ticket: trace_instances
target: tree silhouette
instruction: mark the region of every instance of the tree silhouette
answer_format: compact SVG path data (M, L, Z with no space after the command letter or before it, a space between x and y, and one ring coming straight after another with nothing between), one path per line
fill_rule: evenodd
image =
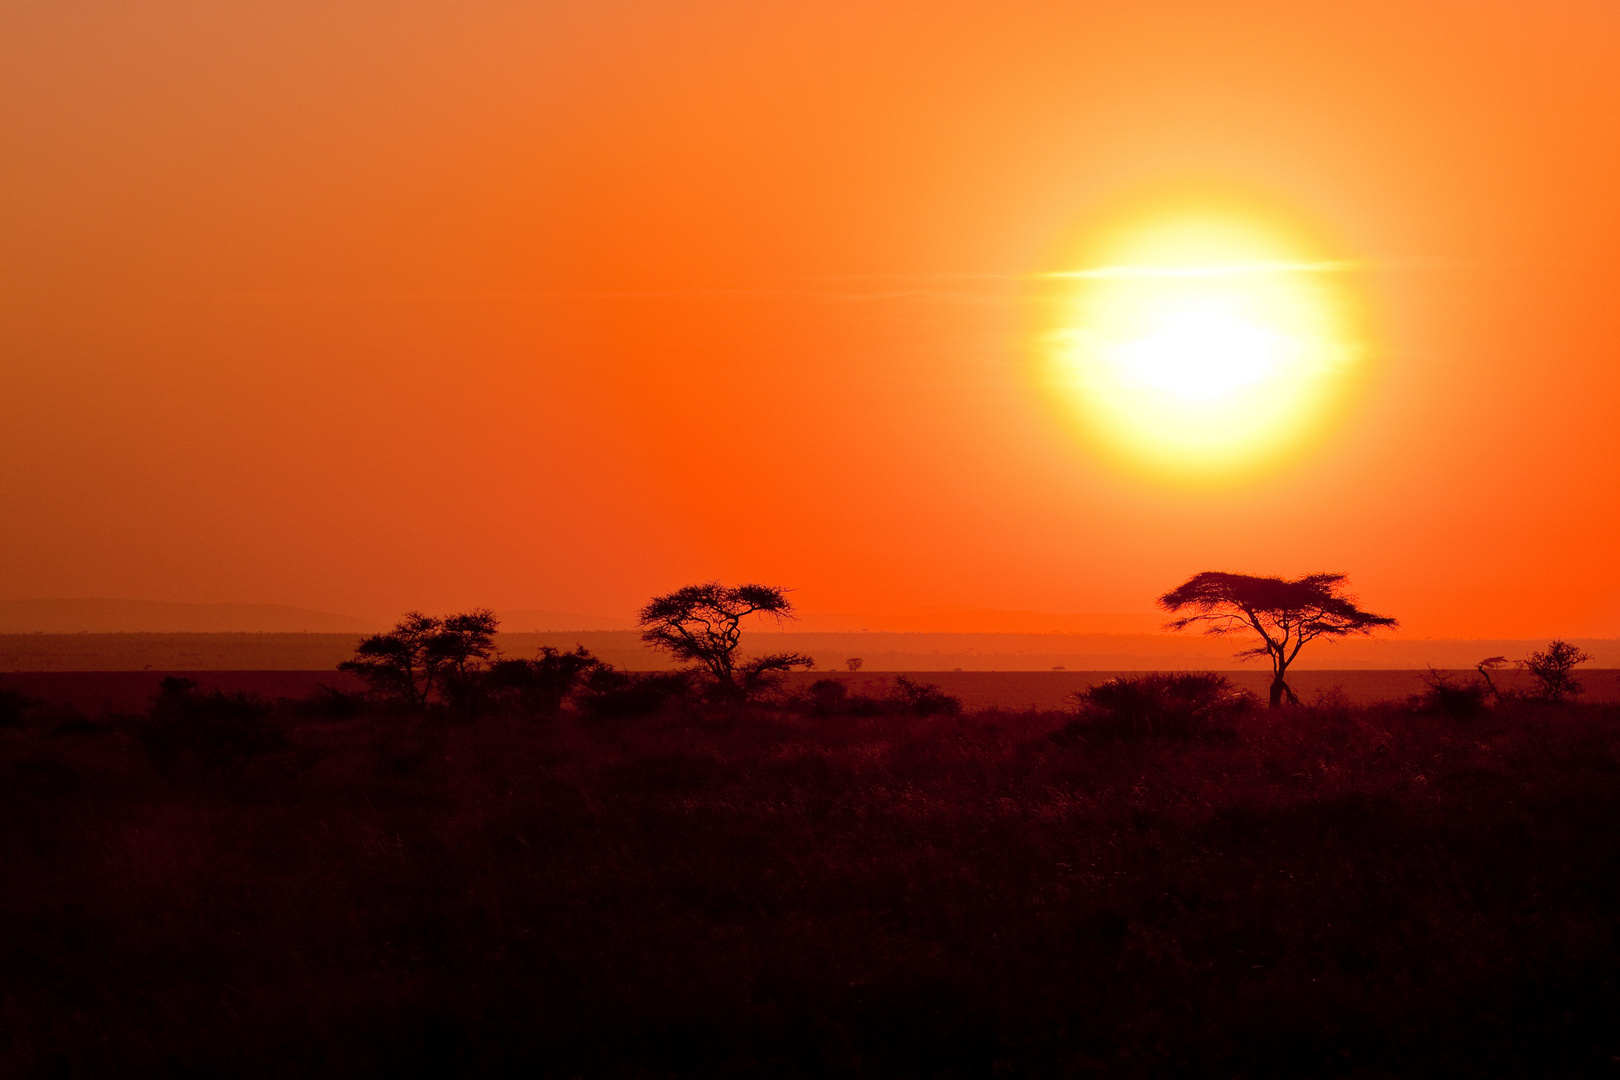
M797 666L813 666L813 658L797 653L772 654L739 663L736 653L741 637L741 620L749 615L764 614L780 620L793 617L792 605L781 588L757 584L727 587L714 580L654 598L637 614L644 642L685 662L699 664L713 680L718 696L743 701L754 691L773 684L779 674Z
M1559 703L1579 696L1583 688L1582 683L1573 677L1573 670L1577 665L1590 661L1591 657L1572 643L1555 639L1545 651L1534 651L1520 665L1532 675L1540 685L1541 695L1547 701Z
M476 609L470 612L444 617L440 631L429 643L429 661L438 668L442 694L454 704L469 705L479 700L484 690L478 679L495 650L494 636L499 622L494 612L488 609Z
M1296 580L1206 571L1198 574L1156 600L1159 606L1170 613L1194 612L1167 624L1170 629L1182 630L1196 623L1204 625L1204 633L1214 635L1254 632L1262 643L1235 654L1239 657L1268 657L1274 669L1269 698L1270 707L1278 707L1285 695L1291 704L1298 701L1285 680L1285 673L1305 643L1320 637L1342 637L1352 634L1370 634L1375 628L1397 626L1397 619L1364 612L1342 591L1348 580L1345 574L1323 573L1307 575Z
M390 632L366 638L357 646L355 659L338 664L338 669L361 676L374 691L398 698L413 708L424 708L436 692L453 694L467 688L472 676L493 653L498 617L489 609L479 609L466 613L442 618L415 612L407 613Z
M1482 660L1476 665L1476 669L1483 678L1488 692L1499 704L1502 699L1501 693L1491 677L1491 672L1507 664L1507 658L1502 656L1493 656Z

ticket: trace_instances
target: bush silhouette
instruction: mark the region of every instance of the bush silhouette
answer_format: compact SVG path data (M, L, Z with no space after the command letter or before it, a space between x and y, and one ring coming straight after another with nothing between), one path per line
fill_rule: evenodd
M269 719L273 706L251 693L197 692L197 683L186 678L166 677L145 716L126 718L122 727L142 745L164 772L185 769L198 773L224 772L238 776L256 756L284 749L287 744L281 729Z
M291 703L294 711L301 715L331 719L349 719L366 711L367 700L363 693L353 693L321 684L303 700Z
M818 717L845 715L864 718L900 715L918 717L955 716L963 712L962 702L936 685L916 682L904 676L896 676L893 688L884 697L874 697L861 694L850 694L847 684L837 679L821 679L814 682L793 700L792 705Z
M953 716L961 714L963 708L961 700L950 695L937 685L914 682L903 676L895 676L895 690L890 697L897 711L919 716Z
M809 686L805 695L810 713L817 716L831 716L844 710L848 697L848 688L844 683L835 679L819 679Z
M691 675L685 672L633 673L602 665L591 670L585 677L582 689L577 696L578 706L587 717L598 720L639 718L656 713L671 703L683 701L692 696Z
M1482 716L1488 711L1486 699L1496 694L1488 681L1474 680L1460 682L1446 673L1430 667L1424 678L1426 690L1416 697L1418 706L1425 711L1460 719L1472 719Z
M1573 677L1573 670L1577 665L1590 661L1591 657L1573 644L1555 639L1546 650L1534 652L1520 664L1537 680L1540 696L1546 701L1560 703L1577 698L1583 690L1583 684Z
M548 646L542 647L536 659L504 659L496 661L487 672L487 684L492 695L512 702L525 711L543 717L554 717L559 714L565 701L588 676L601 667L600 662L582 645L569 653Z
M1254 696L1233 686L1225 677L1212 672L1195 673L1158 673L1115 677L1075 695L1079 716L1054 735L1061 742L1097 737L1127 741L1158 737L1180 741L1230 732L1235 722L1258 704Z

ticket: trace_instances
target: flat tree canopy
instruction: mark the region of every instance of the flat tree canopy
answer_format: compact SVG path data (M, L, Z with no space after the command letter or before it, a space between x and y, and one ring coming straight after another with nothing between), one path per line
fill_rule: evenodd
M1206 634L1217 635L1251 632L1259 636L1261 643L1235 654L1239 657L1269 657L1274 676L1270 691L1270 706L1278 706L1285 695L1292 702L1297 700L1285 681L1285 673L1305 643L1320 637L1341 637L1353 634L1370 634L1375 628L1397 626L1397 619L1362 611L1344 590L1349 578L1341 573L1314 573L1292 581L1281 578L1208 571L1197 574L1157 599L1158 605L1170 613L1192 612L1167 624L1176 631L1201 623Z
M372 690L397 698L413 708L424 708L436 691L442 696L464 686L471 672L489 659L493 652L498 619L490 609L476 609L470 612L440 618L413 611L406 614L390 632L365 638L357 647L355 659L338 664L339 670L356 674L371 684Z
M766 614L779 620L793 617L793 608L783 588L758 584L729 587L714 581L690 586L653 599L638 612L644 642L683 661L697 663L711 676L721 696L744 698L754 689L768 685L780 673L796 666L813 666L812 658L794 653L773 654L740 662L735 654L741 639L741 619L752 614Z

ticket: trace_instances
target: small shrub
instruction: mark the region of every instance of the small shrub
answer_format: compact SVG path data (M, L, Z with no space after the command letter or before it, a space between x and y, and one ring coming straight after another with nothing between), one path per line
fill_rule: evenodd
M9 687L0 686L0 728L18 726L22 724L26 714L38 706L41 702Z
M1113 678L1075 695L1079 716L1053 736L1060 742L1076 742L1092 737L1132 740L1154 737L1182 740L1221 734L1230 731L1234 722L1257 706L1256 697L1235 687L1222 675L1207 673L1154 673Z
M897 711L918 716L960 716L963 707L960 699L950 695L937 685L914 682L902 676L896 676L891 700Z
M845 710L848 700L848 687L842 682L835 679L820 679L811 684L805 693L808 707L812 715L823 717L837 714Z
M602 665L590 671L578 696L578 706L584 714L593 719L626 719L651 715L672 702L689 699L692 690L691 677L688 672L633 673Z
M352 693L321 684L306 698L291 705L294 711L305 716L332 719L348 719L363 713L369 704L364 693Z
M1336 684L1332 687L1316 689L1310 707L1319 711L1346 713L1353 711L1355 705L1341 685Z
M123 726L166 772L185 765L197 772L223 771L239 775L256 756L286 748L286 741L280 729L270 719L271 705L255 695L244 693L197 693L197 684L190 679L167 677L146 716L125 719Z
M1427 689L1413 699L1419 711L1438 714L1461 720L1480 717L1488 711L1486 702L1493 692L1489 685L1481 680L1458 681L1446 673L1430 667L1424 678Z
M543 717L556 717L571 694L593 673L602 667L600 663L583 645L569 653L550 647L543 647L535 659L503 659L494 663L488 673L487 680L492 696L512 702L526 712Z
M797 705L817 717L840 715L864 718L892 715L932 716L943 715L960 715L963 704L936 685L919 683L897 675L894 688L885 697L875 697L863 694L850 694L847 684L835 679L821 679L811 684L798 699Z

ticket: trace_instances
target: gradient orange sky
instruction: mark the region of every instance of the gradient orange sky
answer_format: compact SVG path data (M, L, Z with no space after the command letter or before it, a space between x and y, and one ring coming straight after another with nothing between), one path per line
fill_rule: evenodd
M1348 572L1367 607L1400 617L1409 636L1620 635L1620 8L1607 2L1025 3L110 3L8 3L0 23L0 598L91 596L290 604L369 615L478 605L618 614L689 581L755 579L794 587L802 609L872 612L935 607L1133 613L1195 571ZM1238 187L1333 238L1367 302L1375 362L1340 421L1308 450L1242 482L1199 487L1147 480L1098 455L1039 376L1037 274L1056 270L1107 207L1158 184Z

